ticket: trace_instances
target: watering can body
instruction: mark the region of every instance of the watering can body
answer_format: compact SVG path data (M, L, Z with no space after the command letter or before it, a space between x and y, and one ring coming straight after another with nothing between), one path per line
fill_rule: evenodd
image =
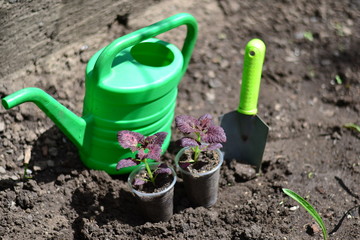
M144 135L151 135L161 131L169 132L162 147L165 151L170 142L171 134L171 124L173 120L177 94L177 87L188 65L197 37L197 24L195 18L189 14L181 13L119 38L106 47L97 52L90 60L86 68L85 85L86 86L82 117L77 116L40 89L34 88L25 88L6 97L2 100L4 107L8 109L24 102L33 102L42 109L69 138L78 147L81 159L86 166L92 169L103 170L110 174L122 174L131 172L134 167L129 167L116 171L117 161L135 155L120 146L117 140L117 132L123 130L129 130L138 132ZM181 52L175 45L153 38L159 34L182 25L187 25L187 33Z

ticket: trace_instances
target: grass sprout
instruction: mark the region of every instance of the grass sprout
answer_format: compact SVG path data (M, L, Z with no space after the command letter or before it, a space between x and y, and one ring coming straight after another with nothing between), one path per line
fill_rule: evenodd
M314 39L312 32L304 32L303 34L304 38L312 42Z
M360 126L353 123L348 123L343 126L346 128L353 129L359 132L360 132Z
M313 208L311 204L306 201L306 200L296 193L289 189L284 188L282 189L284 193L292 198L296 201L308 211L309 213L315 220L318 224L322 230L324 240L327 240L328 238L327 230L325 225L322 219L315 209Z
M340 85L344 82L343 81L339 75L336 75L335 78L337 84Z

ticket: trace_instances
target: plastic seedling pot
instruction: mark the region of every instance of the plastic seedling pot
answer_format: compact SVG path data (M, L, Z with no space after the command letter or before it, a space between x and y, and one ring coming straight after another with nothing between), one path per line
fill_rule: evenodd
M179 162L181 157L188 148L187 147L180 150L176 156L175 161L176 165L176 169L180 172L182 177L187 195L192 205L197 206L202 206L208 208L212 206L217 202L218 194L218 190L220 174L220 168L223 162L223 156L222 152L218 149L214 150L218 153L219 158L219 162L214 168L207 172L194 174L183 168L179 166Z
M166 188L156 192L149 193L138 190L133 187L134 179L138 174L142 172L146 172L145 166L141 166L134 169L130 174L128 178L128 184L133 194L137 200L139 206L144 216L145 217L152 222L166 221L170 220L173 214L173 206L174 188L177 178L176 173L173 168L169 167L172 173L172 180L170 184ZM160 163L150 163L150 169L154 171Z

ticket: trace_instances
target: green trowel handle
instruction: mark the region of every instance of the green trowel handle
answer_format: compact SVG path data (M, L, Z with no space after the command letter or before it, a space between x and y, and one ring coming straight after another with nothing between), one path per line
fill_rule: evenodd
M106 47L99 57L94 67L94 73L97 80L101 79L105 79L111 73L111 69L112 63L117 54L124 49L137 44L144 40L148 39L170 30L183 25L187 25L187 33L182 49L182 53L184 58L184 62L182 74L184 74L185 70L186 70L196 42L198 30L198 26L195 18L191 15L187 13L181 13L172 16L168 18L146 27L121 37L112 42L111 44Z
M242 77L242 84L241 88L240 101L238 109L238 112L248 115L255 115L257 112L258 95L259 95L261 76L262 72L262 68L264 60L266 47L264 43L259 39L251 39L246 46L244 58L243 70Z

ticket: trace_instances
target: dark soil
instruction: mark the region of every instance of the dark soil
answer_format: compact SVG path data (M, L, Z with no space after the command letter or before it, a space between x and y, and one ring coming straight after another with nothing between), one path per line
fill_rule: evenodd
M171 184L174 180L173 176L168 174L158 174L155 180L155 184L153 184L150 180L145 183L146 184L132 186L135 190L147 193L153 193L160 192L164 190L171 185ZM141 179L149 179L148 175L146 171L143 171L138 174L134 177L138 177Z
M188 171L194 174L202 173L210 171L215 168L219 164L220 158L219 154L215 151L205 151L200 153L197 162L189 164L189 161L193 161L194 158L194 154L192 150L188 149L183 152L185 153L180 158L179 164L183 169Z
M236 109L239 99L244 48L249 39L260 38L265 42L267 49L259 101L259 115L271 127L264 155L261 174L244 173L244 167L235 162L222 165L218 203L210 209L190 207L180 178L175 187L174 215L169 222L147 223L142 217L126 183L127 176L110 176L104 172L86 169L80 161L77 150L49 119L32 104L24 104L11 110L0 109L0 239L204 239L279 240L322 239L321 232L309 214L294 201L282 193L281 188L289 188L306 198L318 211L323 218L332 240L360 240L360 132L343 127L348 123L360 124L360 1L356 0L284 0L280 1L242 0L192 0L179 4L175 1L160 1L157 5L145 8L141 14L129 18L125 27L119 23L103 23L108 32L107 36L90 38L84 42L89 48L72 45L46 58L39 59L31 66L18 73L18 81L13 81L12 86L0 86L0 96L12 93L1 89L20 89L29 85L42 88L76 113L81 114L84 91L84 69L90 56L117 37L179 12L190 12L199 20L199 39L187 72L179 86L176 114L188 114L197 117L207 113L217 116ZM31 152L30 167L32 178L24 182L20 177L24 171L23 162ZM172 143L163 159L172 164L178 148ZM164 36L166 41L181 43L181 34L176 31ZM173 141L181 136L174 130Z

